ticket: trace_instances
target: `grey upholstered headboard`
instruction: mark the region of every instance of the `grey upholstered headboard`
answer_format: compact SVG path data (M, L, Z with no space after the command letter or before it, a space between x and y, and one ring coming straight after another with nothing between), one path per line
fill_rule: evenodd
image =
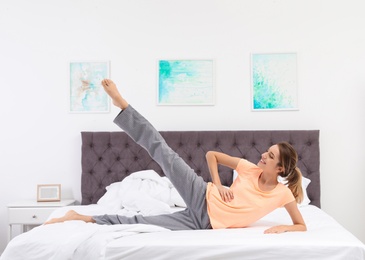
M220 151L235 156L247 159L255 163L259 161L261 154L274 144L282 141L286 141L292 144L298 153L299 159L298 165L305 177L310 178L311 182L307 189L311 204L320 207L320 177L319 130L289 130L285 131L181 131L161 132L167 143L200 175L207 181L210 181L210 176L205 159L206 152L210 150ZM162 176L162 170L150 157L146 151L137 144L123 132L82 132L82 204L92 204L97 202L102 195L106 192L105 187L114 182L120 181L133 172L141 170L153 169ZM232 182L232 170L222 166L219 168L222 184L229 186Z

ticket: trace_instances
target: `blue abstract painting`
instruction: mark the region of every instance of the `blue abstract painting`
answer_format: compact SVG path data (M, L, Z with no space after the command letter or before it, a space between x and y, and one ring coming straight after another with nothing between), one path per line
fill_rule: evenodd
M104 62L70 62L70 112L82 113L85 112L109 112L110 104L109 106L110 101L108 96L103 89L101 82L104 78L109 78L109 62L108 61Z
M160 60L159 63L158 92L158 105L214 105L214 83L213 60Z
M252 80L253 110L298 110L297 77L297 55L294 53L275 53L273 54L252 54L252 74L251 76Z

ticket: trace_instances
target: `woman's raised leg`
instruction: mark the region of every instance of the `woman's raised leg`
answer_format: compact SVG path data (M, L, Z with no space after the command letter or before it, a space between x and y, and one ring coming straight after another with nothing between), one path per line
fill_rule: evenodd
M184 200L196 221L199 222L209 223L209 218L207 214L205 195L207 183L193 171L179 155L168 146L163 138L157 130L125 100L120 94L115 84L110 80L103 80L102 84L105 90L112 99L114 105L122 109L122 112L115 118L114 122L120 127L135 141L147 150L150 155L160 166L166 175L171 181Z

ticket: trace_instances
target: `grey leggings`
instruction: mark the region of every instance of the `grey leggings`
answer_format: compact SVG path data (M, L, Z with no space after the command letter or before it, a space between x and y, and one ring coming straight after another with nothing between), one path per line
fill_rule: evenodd
M160 166L165 174L170 180L186 203L187 209L171 214L166 214L155 216L147 216L137 215L133 217L128 217L117 215L109 215L93 216L93 219L99 224L153 224L173 230L204 229L209 229L211 226L207 212L206 193L207 183L199 176L180 158L178 154L171 149L157 130L141 115L130 105L115 118L114 122L128 134L133 140L146 149L150 155Z

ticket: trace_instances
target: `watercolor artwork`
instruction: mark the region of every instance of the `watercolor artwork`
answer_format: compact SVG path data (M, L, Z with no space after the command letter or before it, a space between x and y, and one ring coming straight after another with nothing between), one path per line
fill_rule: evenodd
M298 110L297 75L297 57L296 53L275 53L273 54L252 54L251 60L252 76L251 74L252 84L252 108L254 111L269 110Z
M215 102L214 97L214 71L213 60L159 60L158 91L158 105L214 105Z
M110 77L109 72L109 61L102 61L98 62L70 62L70 112L79 113L90 113L109 112L110 106L110 99L103 89L101 82L104 79Z

